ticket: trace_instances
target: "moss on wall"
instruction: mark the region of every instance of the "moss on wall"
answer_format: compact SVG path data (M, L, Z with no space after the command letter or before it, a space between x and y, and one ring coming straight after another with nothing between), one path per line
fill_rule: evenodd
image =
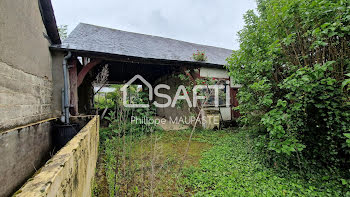
M78 196L87 197L91 196L91 186L94 175L98 153L99 133L99 117L94 115L94 118L89 121L75 137L52 158L46 163L44 167L19 190L15 195L19 197L36 196Z

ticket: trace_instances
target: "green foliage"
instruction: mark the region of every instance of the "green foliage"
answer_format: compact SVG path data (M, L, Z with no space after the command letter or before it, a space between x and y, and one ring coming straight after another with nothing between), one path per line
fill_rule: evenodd
M195 61L199 61L203 62L207 61L207 56L206 56L204 51L200 51L198 49L196 53L193 53L193 56L192 56Z
M344 135L347 139L346 142L349 147L350 147L350 133L344 133Z
M154 112L154 108L126 108L122 105L121 98L122 95L118 93L119 87L115 92L109 93L107 98L111 101L108 104L109 109L112 109L105 118L109 123L108 128L104 128L100 130L100 154L102 151L103 159L105 176L108 188L109 196L117 196L121 186L120 181L125 175L125 170L120 173L120 166L123 164L125 169L125 163L121 164L121 159L125 160L126 156L130 153L128 147L132 145L134 138L147 135L156 130L156 125L141 123L132 123L131 120L132 116L142 119L148 119L153 118ZM133 100L139 103L142 102L147 101L146 94L142 92L138 92ZM132 93L136 93L136 88L131 88ZM103 103L97 102L99 106L103 106ZM138 188L134 188L136 192Z
M255 145L259 140L250 136L251 132L245 130L235 133L224 131L197 130L193 136L187 164L183 170L178 170L187 139L191 132L189 129L184 131L158 132L151 135L144 135L136 138L129 134L125 139L117 138L107 139L103 145L104 167L109 196L120 196L127 193L119 193L126 190L128 195L137 196L144 192L146 197L150 182L151 161L155 161L159 170L157 174L157 196L162 196L169 194L176 196L187 196L191 195L198 196L346 196L350 195L349 180L340 177L337 171L315 169L303 175L293 170L280 170L284 166L275 165L274 169L266 167L261 161L262 155ZM157 139L159 159L152 157L155 144L153 139ZM100 134L104 135L110 129L101 129ZM126 167L122 159L127 158ZM126 172L123 176L124 168Z
M349 78L345 79L342 84L342 89L347 92L350 90L350 78L350 73L346 74L345 74L348 78L349 76Z
M249 10L244 17L246 25L239 34L240 40L240 50L233 52L232 57L228 59L230 73L236 84L244 85L237 94L241 105L237 108L241 114L240 123L251 127L260 140L259 145L272 161L277 161L270 156L282 158L278 162L286 162L300 167L300 161L315 161L324 166L330 167L343 167L349 170L350 162L350 152L347 135L350 129L349 71L350 67L350 1L308 0L258 0L258 15Z
M141 119L152 119L155 113L155 109L153 105L149 108L124 108L122 98L122 93L119 89L124 85L113 85L110 87L115 88L115 91L106 93L103 95L95 95L94 102L95 100L95 107L99 109L103 109L107 108L111 110L105 118L108 122L109 133L103 133L101 136L101 140L111 139L113 137L121 136L125 134L134 133L147 133L152 127L153 129L155 125L144 124L144 121L140 124L132 124L131 120L132 116ZM128 89L128 98L127 102L130 103L134 102L139 104L141 103L145 104L149 102L148 99L148 94L143 91L138 91L137 86L131 85Z
M105 137L108 138L119 136L119 137L122 136L126 134L137 134L141 135L142 134L149 133L153 128L153 131L156 127L156 125L152 124L147 124L147 122L131 122L131 120L132 116L137 118L147 120L145 119L150 119L154 118L155 110L151 108L152 109L146 108L139 108L135 109L129 108L123 108L119 111L113 111L109 112L108 116L104 118L109 121L109 125L108 127L110 132L108 136Z
M196 92L195 92L197 96L203 96L207 99L199 100L201 101L201 105L214 105L214 104L213 100L210 104L210 97L214 98L214 91L211 87L210 89L209 86L214 85L222 85L226 83L226 80L219 79L214 77L212 78L207 77L205 78L196 78L195 80L191 80L189 76L191 71L186 71L185 73L177 74L177 76L185 85L185 86L187 93L191 100L193 100L193 92L195 85L199 85L206 86L209 88L197 89ZM225 100L226 98L226 93L221 89L219 89L219 99ZM183 100L177 100L176 105L178 109L182 108L185 101ZM184 95L182 92L180 96Z
M68 25L61 25L57 27L59 28L58 29L59 35L61 39L62 40L66 39L68 35Z
M213 144L214 142L214 147L202 154L199 167L190 167L185 169L184 174L183 184L197 196L343 196L349 190L342 187L342 183L347 183L345 179L343 180L328 171L316 171L310 174L305 178L301 177L298 172L290 171L286 174L282 174L275 170L270 168L266 168L260 161L259 152L254 149L254 141L249 136L247 131L243 131L238 133L228 133L223 135L220 133L213 133L212 137L206 139Z
M116 91L104 93L102 92L97 93L94 97L94 107L98 109L106 109L104 108L113 109L117 107L122 105L122 93L120 90L120 88L124 85L118 85L114 84L116 85L111 85L110 88L114 88L115 90ZM136 90L137 89L133 86L130 86L131 90L131 91L135 92Z
M104 96L101 94L95 95L94 100L94 107L98 109L106 109L106 108L110 109L114 107L116 105L114 99L110 98L112 95L112 93L108 93Z
M116 159L117 151L118 151L116 142L118 142L115 137L110 139L106 139L106 140L104 143L104 152L106 160L105 161L106 167L105 165L105 170L108 187L109 195L111 197L115 196L115 191L118 189L114 188L117 186L117 173L116 175L117 169L116 171L117 163L117 157Z

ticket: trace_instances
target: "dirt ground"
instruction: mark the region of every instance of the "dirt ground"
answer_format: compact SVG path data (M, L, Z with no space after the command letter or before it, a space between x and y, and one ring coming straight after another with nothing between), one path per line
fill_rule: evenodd
M165 131L179 131L187 129L189 129L189 126L180 124L175 124L170 121L166 119L163 119L167 121L163 124L158 124L158 126L162 128ZM163 118L159 117L155 117L156 120L160 120Z

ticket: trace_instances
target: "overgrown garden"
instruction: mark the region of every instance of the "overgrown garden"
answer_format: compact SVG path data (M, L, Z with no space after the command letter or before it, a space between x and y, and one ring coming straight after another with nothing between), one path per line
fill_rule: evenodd
M240 117L238 121L239 127L215 131L198 129L177 131L163 131L153 125L131 124L129 116L134 115L150 118L154 116L154 109L123 109L119 90L98 100L98 108L108 108L110 112L106 117L109 126L100 131L100 155L93 195L98 196L287 196L350 196L350 65L350 2L341 0L258 0L257 12L248 11L244 17L246 25L239 33L240 49L234 52L228 61L227 67L236 84L242 85L238 93ZM141 93L134 96L139 101L148 102ZM206 59L204 52L197 52L196 56ZM178 76L185 78L185 74Z

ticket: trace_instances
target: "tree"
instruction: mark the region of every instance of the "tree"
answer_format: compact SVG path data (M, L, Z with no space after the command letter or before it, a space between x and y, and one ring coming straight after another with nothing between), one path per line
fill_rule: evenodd
M236 83L243 85L238 95L240 103L239 109L242 115L240 122L243 125L249 125L256 134L264 141L263 145L269 151L269 155L274 155L286 158L292 163L296 160L300 162L301 157L318 161L325 166L340 166L350 168L350 150L346 145L346 135L350 130L350 103L348 93L343 86L350 69L350 1L320 0L258 0L258 15L249 10L244 17L246 25L243 30L239 32L240 42L240 49L234 52L232 56L228 61L230 73Z

